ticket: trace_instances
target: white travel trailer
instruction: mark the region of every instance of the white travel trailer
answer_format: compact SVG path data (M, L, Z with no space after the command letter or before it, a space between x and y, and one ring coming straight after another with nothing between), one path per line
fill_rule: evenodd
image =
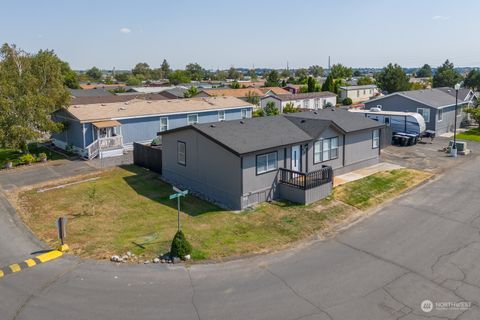
M377 107L369 110L357 109L349 109L350 112L358 113L363 114L368 118L381 122L389 126L394 134L402 134L415 135L419 137L423 135L426 129L426 125L423 116L418 113L412 112L384 111L380 110L382 109Z

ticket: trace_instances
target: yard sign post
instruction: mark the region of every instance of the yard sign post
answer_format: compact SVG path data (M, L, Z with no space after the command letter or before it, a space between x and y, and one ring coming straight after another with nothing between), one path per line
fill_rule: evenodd
M180 198L185 196L188 194L188 190L183 190L183 191L175 187L173 187L173 189L176 193L169 196L170 201L171 200L176 198L177 200L177 216L178 226L178 230L180 230Z
M61 242L61 246L58 249L59 251L64 252L68 251L69 249L68 245L66 243L65 245L66 231L67 217L59 217L56 222L57 227L58 231L58 235Z

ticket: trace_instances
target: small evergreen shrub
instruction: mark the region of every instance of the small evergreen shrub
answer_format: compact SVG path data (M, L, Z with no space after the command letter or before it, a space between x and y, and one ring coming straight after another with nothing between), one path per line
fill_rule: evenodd
M31 154L23 154L19 159L22 164L28 164L26 165L33 163L35 161L35 157Z
M47 160L47 156L46 153L42 153L44 152L38 154L38 161L45 162Z
M342 103L344 103L342 104L346 106L348 105L352 105L353 102L351 98L347 97L344 99L343 99Z
M192 247L181 230L179 230L175 235L172 242L171 247L170 253L171 257L179 257L183 259L186 255L190 255L192 251Z

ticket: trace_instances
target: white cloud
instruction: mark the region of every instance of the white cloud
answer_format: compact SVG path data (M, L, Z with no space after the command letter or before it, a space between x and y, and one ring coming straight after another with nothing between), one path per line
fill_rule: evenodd
M435 20L448 20L451 18L447 16L437 15L435 16L433 16L432 19Z
M122 33L126 33L125 34L131 33L131 29L124 27L120 29L121 34Z

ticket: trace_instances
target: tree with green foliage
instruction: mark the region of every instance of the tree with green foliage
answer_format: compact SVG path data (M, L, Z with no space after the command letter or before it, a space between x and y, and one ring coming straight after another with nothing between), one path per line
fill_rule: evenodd
M129 75L126 81L126 85L131 86L138 86L142 84L142 80L141 75L136 76L134 75Z
M476 69L472 69L467 75L464 81L464 86L473 90L476 91L480 90L480 70Z
M27 151L27 145L29 141L35 140L43 136L47 133L57 132L63 129L62 123L53 121L51 117L52 112L68 105L70 101L70 95L65 86L65 80L62 70L64 64L53 51L40 50L37 54L29 54L13 45L4 44L0 50L0 146Z
M229 86L231 86L229 87L233 89L237 89L241 88L241 86L239 82L235 80L236 81L231 82Z
M185 257L185 256L190 255L192 251L192 247L181 230L178 230L175 235L173 239L171 244L170 255L173 259L173 257L178 257L182 259L186 258Z
M466 108L463 110L464 112L469 114L473 120L477 123L477 124L480 129L480 108L473 108L469 107L471 108Z
M163 71L162 72L161 68L154 68L156 69L152 69L150 73L150 79L153 80L160 80L164 78Z
M415 72L415 77L420 78L427 78L432 77L432 70L430 66L431 65L425 64L422 67Z
M252 91L248 91L246 95L246 101L251 104L256 105L258 106L260 103L260 98L258 94L256 92Z
M359 78L357 82L357 85L369 85L374 84L374 79L371 79L373 78L366 76L362 76L364 77Z
M253 68L249 70L248 73L249 78L250 76L251 81L257 81L258 79L258 75L257 77L256 70Z
M296 81L297 83L301 84L305 84L308 78L308 70L304 68L300 68L302 69L297 69L295 73Z
M333 77L331 74L329 74L326 79L322 86L321 90L324 91L334 92L335 90L334 78Z
M64 85L71 89L79 89L79 78L77 73L71 69L68 63L63 61L62 60L61 71L64 78Z
M189 63L188 65L187 63L185 70L187 74L190 79L196 81L200 81L204 79L205 75L205 69L204 69L197 63Z
M353 102L351 98L347 97L346 98L342 100L342 104L346 106L352 105Z
M126 82L131 74L128 72L116 72L115 75L115 79L119 82Z
M287 78L291 77L292 74L290 70L288 69L283 69L280 74L280 77L283 78Z
M198 93L198 88L194 86L192 86L184 92L184 98L190 98L194 96Z
M308 70L309 74L316 78L319 77L323 76L324 72L324 70L321 66L315 65L313 65L308 68Z
M347 79L352 77L353 72L352 68L347 67L342 65L343 64L335 64L331 67L329 75L332 75L333 79L337 79L342 78Z
M381 70L376 76L377 83L379 87L383 90L389 92L387 93L392 93L400 91L406 91L410 89L409 77L407 76L402 67L396 64L389 63L386 67Z
M150 79L151 73L152 71L150 67L147 63L143 62L144 63L137 63L133 69L132 70L132 74L135 76L139 76L139 75L143 76L144 79Z
M227 76L228 79L238 80L241 79L242 76L240 72L232 66L228 71Z
M359 77L363 74L358 70L356 70L353 72L353 76L358 77Z
M283 113L293 113L300 112L300 110L296 107L295 107L293 102L288 102L283 109Z
M432 86L435 88L440 87L454 87L454 85L462 81L462 76L454 69L454 65L447 59L442 66L438 67L435 74L433 78Z
M414 83L410 83L410 89L408 90L420 90L425 89L427 88L427 84L422 82L412 82Z
M271 101L268 101L264 109L266 115L268 116L277 115L280 113L278 108L276 107L275 102Z
M169 83L173 85L178 85L182 83L190 83L191 81L191 79L189 77L187 72L183 70L174 70L176 71L172 71L168 76Z
M307 80L307 92L313 92L317 91L317 82L314 78L310 76Z
M265 112L264 109L260 108L254 111L253 112L252 116L255 118L256 117L261 117L265 116Z
M265 85L265 87L279 87L280 85L280 79L279 74L277 70L272 70L268 73L267 73Z
M161 65L160 70L161 68L163 78L168 78L169 75L172 70L171 70L170 66L167 61L168 60L164 59Z
M86 71L86 74L88 78L92 81L96 81L97 82L101 80L102 78L102 71L98 68L94 66L90 69Z

